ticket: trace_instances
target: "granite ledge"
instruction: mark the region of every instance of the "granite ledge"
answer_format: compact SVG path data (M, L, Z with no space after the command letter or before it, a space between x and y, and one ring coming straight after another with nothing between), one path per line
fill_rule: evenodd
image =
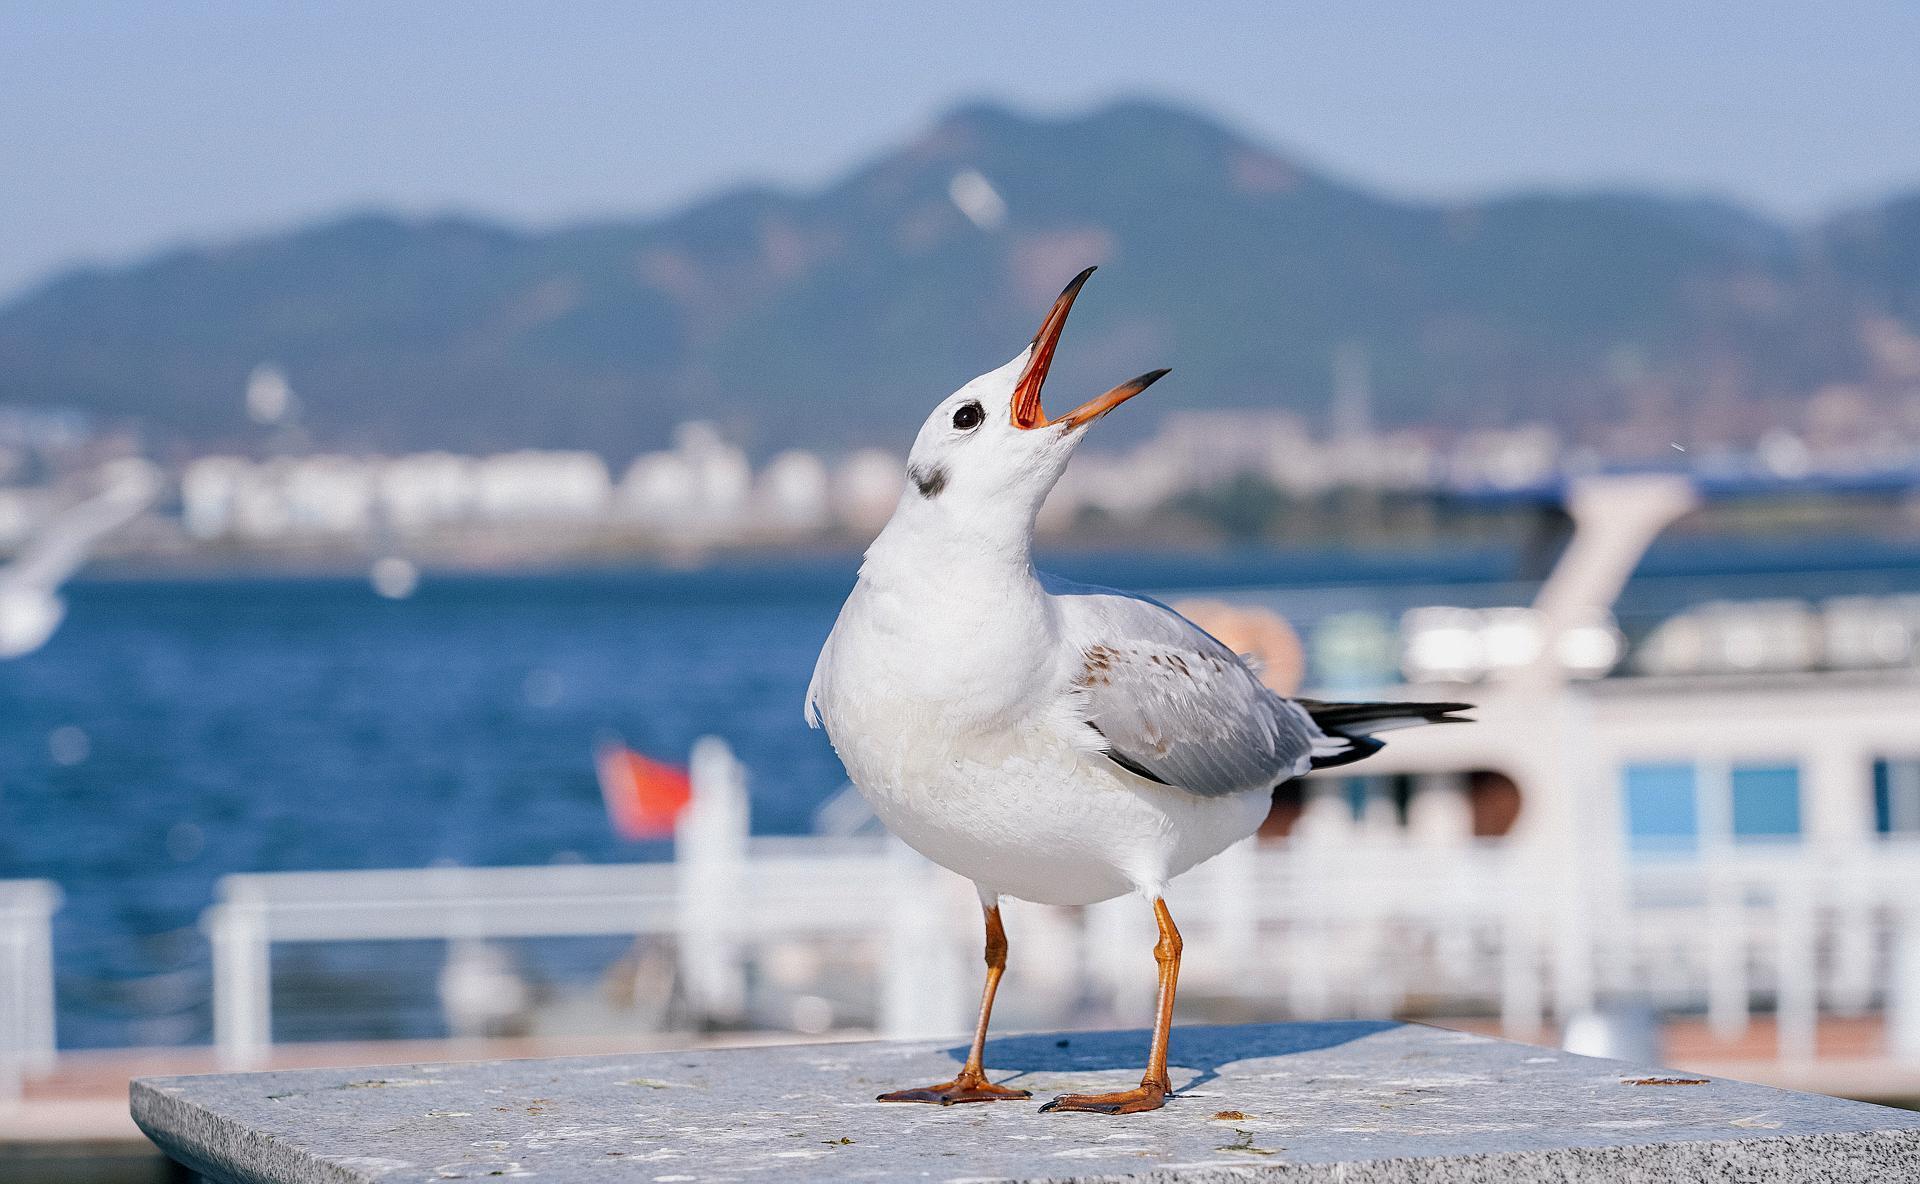
M1424 1026L1358 1022L1179 1028L1171 1045L1176 1097L1160 1112L1123 1118L1037 1111L1050 1093L1131 1085L1145 1056L1145 1032L1063 1033L998 1037L988 1045L991 1076L1034 1090L1034 1100L945 1108L875 1103L878 1091L950 1077L964 1050L949 1042L869 1043L137 1079L131 1087L133 1118L165 1152L219 1184L389 1184L506 1178L670 1184L746 1180L1338 1181L1342 1184L1449 1184L1467 1181L1880 1181L1920 1177L1920 1114L1716 1078L1693 1084L1633 1084L1674 1074Z

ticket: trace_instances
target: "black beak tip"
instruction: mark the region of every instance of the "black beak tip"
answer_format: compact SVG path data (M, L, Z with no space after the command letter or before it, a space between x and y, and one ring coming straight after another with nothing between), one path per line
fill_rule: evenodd
M1097 269L1097 265L1087 267L1077 274L1063 289L1060 297L1056 298L1056 305L1063 301L1068 301L1075 297L1091 276Z
M1069 282L1056 299L1048 316L1034 336L1032 344L1037 346L1043 337L1047 335L1049 324L1053 325L1056 336L1063 324L1066 312L1071 306L1079 291L1097 268L1097 266L1088 266Z

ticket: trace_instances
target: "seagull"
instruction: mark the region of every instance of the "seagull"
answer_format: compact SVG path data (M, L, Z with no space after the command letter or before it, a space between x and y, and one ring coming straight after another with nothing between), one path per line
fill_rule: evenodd
M58 589L86 562L97 542L143 513L160 493L160 479L150 462L126 457L103 466L98 475L105 487L79 502L64 509L45 521L8 564L0 567L0 659L20 658L43 647L64 620L66 605Z
M1255 833L1268 814L1275 786L1312 770L1351 763L1382 748L1374 733L1423 723L1460 722L1460 703L1330 703L1285 698L1267 688L1240 655L1168 607L1133 593L1071 583L1034 570L1031 554L1036 515L1091 424L1169 373L1152 370L1054 418L1045 414L1040 393L1070 309L1094 267L1067 284L1029 346L1007 364L969 382L935 408L913 442L900 503L864 557L857 580L819 656L806 699L806 721L825 730L850 777L889 830L921 854L974 882L984 914L986 978L970 1055L953 1081L881 1095L878 1101L952 1104L1028 1098L1029 1091L989 1082L983 1066L985 1037L1008 947L999 907L1001 896L1054 905L1085 905L1134 893L1150 905L1157 923L1158 996L1147 1069L1134 1090L1058 1096L1042 1109L1122 1114L1159 1109L1171 1092L1166 1053L1183 942L1162 896L1169 880Z

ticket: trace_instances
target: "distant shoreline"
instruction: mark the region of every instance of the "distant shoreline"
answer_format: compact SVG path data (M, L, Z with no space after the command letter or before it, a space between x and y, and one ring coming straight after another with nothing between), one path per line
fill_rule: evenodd
M73 584L272 582L364 582L373 562L387 555L403 555L431 580L540 580L698 577L702 575L841 573L850 581L865 547L841 541L814 545L720 547L682 553L558 551L536 556L488 557L397 548L226 551L216 557L122 553L96 559ZM1524 569L1539 559L1525 543L1503 539L1438 537L1400 543L1328 544L1234 541L1198 537L1183 542L1043 539L1037 550L1041 566L1082 574L1116 566L1130 570L1143 566L1171 577L1160 586L1248 586L1248 578L1270 585L1367 584L1433 580L1471 582L1538 579ZM1920 566L1920 537L1873 530L1847 532L1798 530L1753 534L1738 532L1693 534L1656 543L1639 574L1643 576L1760 571L1865 571Z

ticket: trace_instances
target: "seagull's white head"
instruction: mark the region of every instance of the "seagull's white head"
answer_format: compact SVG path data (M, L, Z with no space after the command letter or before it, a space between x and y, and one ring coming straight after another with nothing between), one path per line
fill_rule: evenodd
M1094 268L1088 267L1070 282L1055 302L1031 344L1008 363L973 380L942 402L924 423L910 452L903 508L919 504L915 517L935 516L967 532L971 526L981 533L999 535L1007 526L1028 533L1039 510L1084 435L1086 427L1169 372L1163 368L1132 379L1058 417L1048 418L1041 403L1041 391L1071 305Z

